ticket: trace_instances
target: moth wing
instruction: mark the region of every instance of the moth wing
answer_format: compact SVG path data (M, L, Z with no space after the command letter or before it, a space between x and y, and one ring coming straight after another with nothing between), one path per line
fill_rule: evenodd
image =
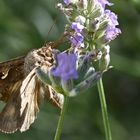
M13 87L16 87L13 85L19 81L23 80L24 78L24 57L19 57L21 58L17 58L9 61L3 62L0 63L0 101L2 101L7 102L11 95L11 92L14 93L13 91Z
M22 80L24 79L24 73L23 69L24 61L24 57L21 57L16 59L0 63L0 101L3 101L7 103L0 114L0 130L3 132L8 133L12 133L16 131L19 128L20 122L19 118L20 114L20 96L19 96L21 84L22 84Z
M8 133L12 133L14 132L19 128L20 124L19 125L20 121L20 117L19 119L20 113L20 103L21 101L19 96L20 88L22 81L17 81L19 82L15 83L10 96L8 99L8 100L4 108L0 114L0 130L3 132Z
M25 79L22 83L21 89L20 90L21 102L20 115L22 119L22 123L20 127L20 131L22 132L27 130L34 121L36 119L38 111L39 111L38 102L39 104L38 97L40 93L40 82L39 82L37 77L35 73L35 69L33 69Z

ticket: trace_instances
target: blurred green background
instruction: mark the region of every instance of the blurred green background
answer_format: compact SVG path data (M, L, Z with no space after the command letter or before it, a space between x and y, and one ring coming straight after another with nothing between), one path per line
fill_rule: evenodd
M111 43L111 64L115 67L103 75L103 79L104 83L109 114L113 136L113 140L140 140L140 68L140 0L111 0L115 3L113 7L111 7L113 11L117 13L119 18L120 26L122 33L116 40ZM0 61L4 61L18 56L27 54L30 50L41 47L45 40L50 41L57 39L60 36L64 29L65 21L64 15L58 10L55 7L57 0L0 0ZM86 93L71 99L67 113L65 117L65 122L61 140L104 140L104 131L102 121L100 105L97 88L96 86ZM48 103L44 101L41 105L37 120L31 126L29 130L23 133L18 132L9 135L0 133L0 140L41 140L45 139L49 140L53 140L59 115L59 110ZM54 27L48 35L48 32L54 23Z

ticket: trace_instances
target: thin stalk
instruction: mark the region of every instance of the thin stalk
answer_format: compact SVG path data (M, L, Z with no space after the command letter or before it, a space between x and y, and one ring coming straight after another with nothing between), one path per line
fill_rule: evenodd
M61 133L63 128L64 118L67 107L69 98L68 96L64 96L64 102L60 115L57 127L54 140L60 140Z
M110 126L108 115L107 111L107 107L106 102L104 90L102 79L102 77L98 82L97 84L98 88L100 101L101 105L102 114L104 127L105 131L106 140L112 140L112 138Z

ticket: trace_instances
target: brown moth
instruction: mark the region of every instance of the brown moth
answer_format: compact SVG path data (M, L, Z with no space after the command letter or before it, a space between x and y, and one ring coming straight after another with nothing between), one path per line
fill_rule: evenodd
M50 67L54 64L54 59L52 49L56 45L60 43L58 42L56 43L48 43L43 47L42 48L31 51L26 57L22 57L18 58L8 61L0 63L0 101L4 101L6 104L1 113L0 114L0 131L7 133L12 133L16 131L16 130L20 130L22 132L27 130L34 121L36 119L38 111L39 111L39 105L42 98L46 98L53 104L61 109L63 104L64 99L62 94L55 92L55 91L51 86L43 84L38 78L36 74L36 69L39 68L43 69L46 73L48 71Z

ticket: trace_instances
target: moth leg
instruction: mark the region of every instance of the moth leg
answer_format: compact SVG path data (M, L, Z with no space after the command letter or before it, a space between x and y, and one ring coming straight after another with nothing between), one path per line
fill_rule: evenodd
M41 80L44 93L45 97L47 98L49 102L56 106L60 108L62 108L64 99L63 95L57 92L51 87L52 81L51 82L48 70L46 73L45 70L46 68L47 70L47 67L41 68L43 67L38 67L36 70L36 74L39 79Z
M61 93L57 93L52 87L48 85L44 85L43 89L44 91L45 96L50 103L57 107L61 109L63 105L64 101L64 97Z

